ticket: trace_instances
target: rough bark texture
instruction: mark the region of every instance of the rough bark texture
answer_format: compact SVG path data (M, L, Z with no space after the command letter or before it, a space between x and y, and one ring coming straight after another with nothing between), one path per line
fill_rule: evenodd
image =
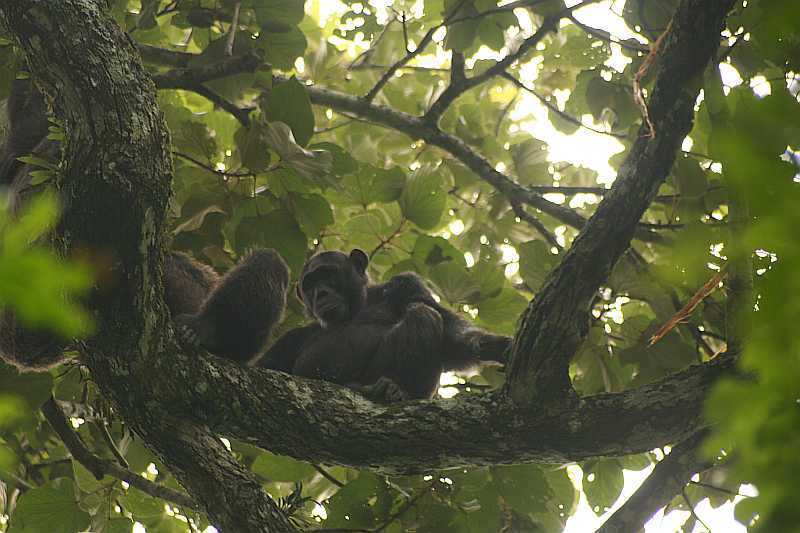
M502 393L458 396L458 400L421 401L382 406L372 403L351 391L325 382L296 378L277 372L245 368L216 358L189 358L175 353L152 371L167 374L166 381L193 385L156 392L158 400L176 416L204 423L213 431L282 454L319 463L336 464L395 474L410 474L460 466L531 463L567 463L599 456L615 456L638 453L687 438L703 427L702 402L714 380L735 366L731 358L691 367L662 380L625 392L584 397L575 405L560 403L527 408L513 406Z
M84 250L109 258L108 286L99 287L91 302L99 322L97 335L83 346L84 359L104 393L119 405L124 418L162 459L191 494L202 503L212 520L226 531L290 531L291 527L251 473L237 464L216 437L199 427L184 429L169 420L152 392L184 382L164 382L151 372L152 362L163 356L166 347L175 348L163 302L160 275L163 252L162 226L169 197L172 171L167 130L155 102L155 86L143 68L137 48L106 13L102 0L24 0L0 3L0 20L26 52L32 73L51 100L65 128L64 162L58 188L65 205L64 215L54 241L64 254Z
M574 393L568 375L569 361L588 333L589 319L588 312L591 299L629 245L637 223L656 195L659 187L668 174L683 140L691 129L700 78L704 69L718 50L725 17L734 1L686 0L679 6L666 36L657 52L662 62L648 105L650 117L655 129L653 138L645 136L646 126L629 152L612 187L559 264L526 310L515 340L508 382L509 391L516 402L527 403L554 397L572 397Z

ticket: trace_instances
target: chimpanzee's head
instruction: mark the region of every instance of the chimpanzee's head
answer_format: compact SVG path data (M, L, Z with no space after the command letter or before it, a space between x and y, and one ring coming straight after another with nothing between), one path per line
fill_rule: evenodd
M385 301L392 305L397 312L402 313L411 303L423 303L438 310L438 305L424 281L419 275L413 272L404 272L394 276L383 285L383 292L382 296Z
M297 288L298 295L311 316L317 320L323 328L351 320L363 307L366 301L368 278L366 271L369 259L362 250L354 249L348 255L338 251L328 251L319 253L306 262L301 272Z

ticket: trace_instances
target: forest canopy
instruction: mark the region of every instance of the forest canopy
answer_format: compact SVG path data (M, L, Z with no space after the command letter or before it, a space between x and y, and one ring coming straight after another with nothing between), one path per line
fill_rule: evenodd
M395 0L391 2L339 0L22 0L0 4L0 91L7 139L12 83L28 79L45 96L50 138L61 147L54 157L28 153L11 158L28 169L34 198L20 209L0 211L0 303L26 327L54 333L70 361L44 372L24 372L0 362L0 532L121 532L144 526L147 531L447 531L637 531L662 508L665 522L687 531L705 531L704 513L720 508L753 531L800 531L794 484L800 471L798 292L800 201L800 9L790 0ZM507 365L465 375L445 374L437 399L380 405L338 385L240 365L179 344L165 304L162 277L166 250L180 250L224 274L253 248L275 248L286 261L295 283L304 263L318 251L362 249L369 257L369 276L377 283L409 270L426 279L439 302L485 330L514 337ZM309 321L300 300L290 295L285 317L273 338ZM632 471L645 481L625 502L621 497ZM0 176L10 196L17 194L10 174Z

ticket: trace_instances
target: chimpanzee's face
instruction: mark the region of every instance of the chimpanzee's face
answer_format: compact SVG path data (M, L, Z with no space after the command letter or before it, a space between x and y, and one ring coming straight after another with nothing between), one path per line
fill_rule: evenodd
M303 267L298 286L298 293L308 312L324 327L349 321L361 310L366 300L366 288L368 281L366 270L368 259L365 253L356 249L351 252L349 256L337 251L323 252L311 258Z

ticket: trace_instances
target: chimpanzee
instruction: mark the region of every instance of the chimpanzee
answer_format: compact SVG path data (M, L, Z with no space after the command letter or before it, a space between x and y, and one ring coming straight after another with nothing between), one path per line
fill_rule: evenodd
M362 250L354 250L348 255L341 252L324 252L316 255L304 266L299 279L297 293L316 323L289 331L268 351L258 366L289 372L293 374L327 380L354 388L372 398L393 401L407 399L429 398L436 392L441 371L464 370L482 361L502 362L512 339L482 331L436 302L420 277L412 273L399 274L383 284L369 285L366 270L368 259Z

